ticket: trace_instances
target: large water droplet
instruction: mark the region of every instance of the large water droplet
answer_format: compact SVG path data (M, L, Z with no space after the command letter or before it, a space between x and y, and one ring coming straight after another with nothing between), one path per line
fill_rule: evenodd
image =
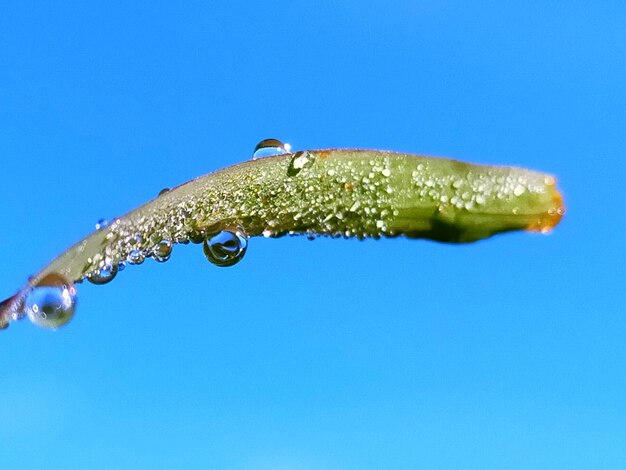
M92 273L87 276L87 280L92 283L98 285L106 284L114 279L119 271L118 266L114 265L108 265Z
M247 247L248 237L244 230L240 227L227 227L216 233L208 234L204 242L203 249L205 255L209 261L217 266L224 267L232 266L241 260L245 254Z
M76 290L73 284L62 276L55 273L46 276L26 294L24 308L30 320L38 326L49 328L57 328L64 325L70 321L73 317L77 300Z
M152 258L158 262L163 262L167 261L170 257L172 252L172 242L169 240L162 240L155 245L151 251Z
M271 138L269 139L265 139L258 143L255 148L252 156L253 160L264 157L275 155L280 155L288 153L292 150L290 144L281 142L282 141L275 139Z
M296 176L301 170L310 166L314 163L315 158L313 154L307 151L299 151L294 154L290 161L287 171L288 176Z

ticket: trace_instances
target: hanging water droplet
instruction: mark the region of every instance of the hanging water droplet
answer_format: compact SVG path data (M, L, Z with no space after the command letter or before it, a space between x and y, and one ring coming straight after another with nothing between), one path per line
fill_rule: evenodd
M26 294L24 308L29 318L35 325L47 328L57 328L64 325L70 321L73 317L77 300L76 290L73 284L62 276L55 273L46 276Z
M98 230L105 228L109 225L109 221L107 219L103 218L100 218L95 225L95 229Z
M145 256L143 252L140 250L135 249L130 251L127 257L128 264L129 263L135 265L141 264L145 260Z
M170 188L169 187L165 187L167 188L163 188L160 192L159 190L158 196L160 196L170 191Z
M158 262L163 262L167 261L170 257L172 252L172 242L169 240L162 240L153 247L151 251L151 255L154 260Z
M98 285L102 285L107 283L113 280L116 276L119 270L117 265L108 265L92 273L87 276L87 280L92 283Z
M291 151L291 147L289 143L284 143L277 139L269 138L271 139L265 139L259 142L254 149L252 159L255 160L259 158L276 155L280 155L288 153Z
M205 236L202 230L193 230L188 234L190 242L195 244L199 244L203 243L206 237Z
M245 254L247 247L248 237L244 230L240 227L228 227L218 232L207 235L203 247L204 253L208 260L217 266L224 267L232 266L241 260Z
M295 176L303 169L310 166L314 163L315 158L313 154L307 151L299 151L294 154L290 161L287 171L288 176Z

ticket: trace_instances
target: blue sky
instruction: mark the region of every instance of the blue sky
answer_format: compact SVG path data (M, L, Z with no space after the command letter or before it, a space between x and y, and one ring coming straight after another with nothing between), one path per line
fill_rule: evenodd
M230 269L210 266L198 246L176 246L170 261L128 268L107 286L80 285L77 315L68 326L53 333L22 322L0 333L0 468L375 469L383 468L548 469L624 468L626 464L626 321L623 300L626 222L623 214L626 136L626 6L621 2L475 2L434 0L395 2L328 1L250 2L4 2L0 9L0 196L1 296L9 296L32 273L88 232L99 218L119 215L155 196L160 189L249 158L257 141L272 136L290 142L294 149L346 147L387 149L532 168L556 174L569 212L552 235L509 234L464 247L410 240L251 239L245 260Z

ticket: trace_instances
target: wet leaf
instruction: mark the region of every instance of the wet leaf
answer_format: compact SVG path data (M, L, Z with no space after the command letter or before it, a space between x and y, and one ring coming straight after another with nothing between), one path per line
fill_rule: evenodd
M139 264L149 257L162 261L169 259L172 244L221 240L215 247L209 245L209 259L222 257L221 265L228 266L240 260L246 250L232 244L238 239L232 233L245 234L245 239L256 236L277 237L287 234L355 238L406 236L454 243L473 242L502 232L521 230L547 232L560 221L564 211L561 196L555 186L555 177L541 173L513 167L478 165L447 159L371 150L312 150L259 158L203 176L161 193L154 199L123 216L109 222L60 255L29 281L17 297L22 299L43 279L52 274L60 276L69 283L90 279L98 284L107 281L126 264ZM0 327L8 322L10 312L15 310L15 302L8 300L0 305Z

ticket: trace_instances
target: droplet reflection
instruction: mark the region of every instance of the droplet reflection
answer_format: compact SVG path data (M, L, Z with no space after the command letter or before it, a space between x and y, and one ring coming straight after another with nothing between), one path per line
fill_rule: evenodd
M152 258L158 262L163 262L167 261L170 257L172 252L172 242L169 240L162 240L154 246L151 252Z
M232 266L240 261L245 254L248 242L248 237L242 227L228 227L216 233L207 235L203 247L204 253L208 260L217 266L224 267Z
M138 265L143 263L145 259L145 255L142 251L137 249L134 249L129 252L127 259L127 263L134 265Z
M87 280L92 283L98 285L105 284L113 280L116 276L118 272L118 266L113 265L109 265L102 268L94 272L87 276Z
M280 155L288 153L291 151L291 147L289 143L284 143L277 139L269 138L271 139L265 139L258 143L255 148L253 154L253 160L264 157L276 155Z
M294 154L290 161L287 171L288 176L292 177L297 175L299 173L305 168L309 167L314 163L315 159L314 155L310 152L306 151L299 151Z
M53 273L46 276L26 294L24 308L31 322L38 326L46 328L57 328L64 325L70 321L73 317L77 300L76 290L73 284L62 276L58 274Z

